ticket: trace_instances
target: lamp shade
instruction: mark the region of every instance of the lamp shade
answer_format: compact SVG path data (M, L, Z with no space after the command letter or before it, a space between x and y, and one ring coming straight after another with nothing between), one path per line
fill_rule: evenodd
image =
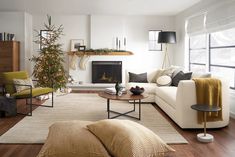
M176 32L170 31L162 31L164 32L159 32L158 39L158 43L176 43Z

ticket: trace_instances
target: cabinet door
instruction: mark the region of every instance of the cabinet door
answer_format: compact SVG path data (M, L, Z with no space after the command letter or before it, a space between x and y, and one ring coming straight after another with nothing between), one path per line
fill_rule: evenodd
M1 41L0 44L0 72L14 71L18 71L19 69L19 42L15 41Z

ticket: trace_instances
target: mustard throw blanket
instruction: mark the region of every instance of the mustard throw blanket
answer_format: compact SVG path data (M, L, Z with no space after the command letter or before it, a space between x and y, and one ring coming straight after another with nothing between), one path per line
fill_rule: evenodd
M211 78L196 78L198 79L193 79L195 82L196 88L197 104L202 104L215 105L220 107L221 109L221 111L215 112L211 112L207 114L207 121L218 121L222 120L222 88L221 82L219 79ZM198 122L200 125L203 121L203 112L198 112Z

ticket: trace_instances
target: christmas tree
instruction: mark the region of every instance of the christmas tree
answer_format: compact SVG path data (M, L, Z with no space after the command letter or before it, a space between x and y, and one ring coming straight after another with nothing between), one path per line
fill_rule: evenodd
M33 70L33 75L38 81L38 86L43 87L52 87L52 84L55 90L60 89L66 86L67 80L67 78L63 64L64 62L62 50L62 45L57 42L60 38L63 32L63 27L61 24L59 27L55 27L57 26L51 24L51 16L47 16L48 20L48 21L47 25L45 22L44 26L45 28L42 34L42 31L36 31L38 35L37 37L38 37L36 41L34 41L35 43L40 44L40 48L39 55L37 56L33 56L31 60L35 63Z

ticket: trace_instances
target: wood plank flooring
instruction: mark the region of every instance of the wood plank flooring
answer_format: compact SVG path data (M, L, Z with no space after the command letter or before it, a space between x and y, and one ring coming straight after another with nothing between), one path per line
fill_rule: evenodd
M201 132L204 130L198 130L192 129L182 130L155 104L152 105L176 128L178 132L182 135L188 140L189 144L180 144L170 145L177 151L166 156L168 157L231 157L235 156L235 120L231 118L229 126L224 128L218 129L210 129L207 131L215 137L215 142L206 144L201 143L196 140L196 134ZM40 150L42 146L41 144L0 144L0 157L36 157ZM18 122L25 116L21 115L18 115L15 117L0 118L0 136L4 133ZM23 100L18 102L18 108L23 108L24 104Z

